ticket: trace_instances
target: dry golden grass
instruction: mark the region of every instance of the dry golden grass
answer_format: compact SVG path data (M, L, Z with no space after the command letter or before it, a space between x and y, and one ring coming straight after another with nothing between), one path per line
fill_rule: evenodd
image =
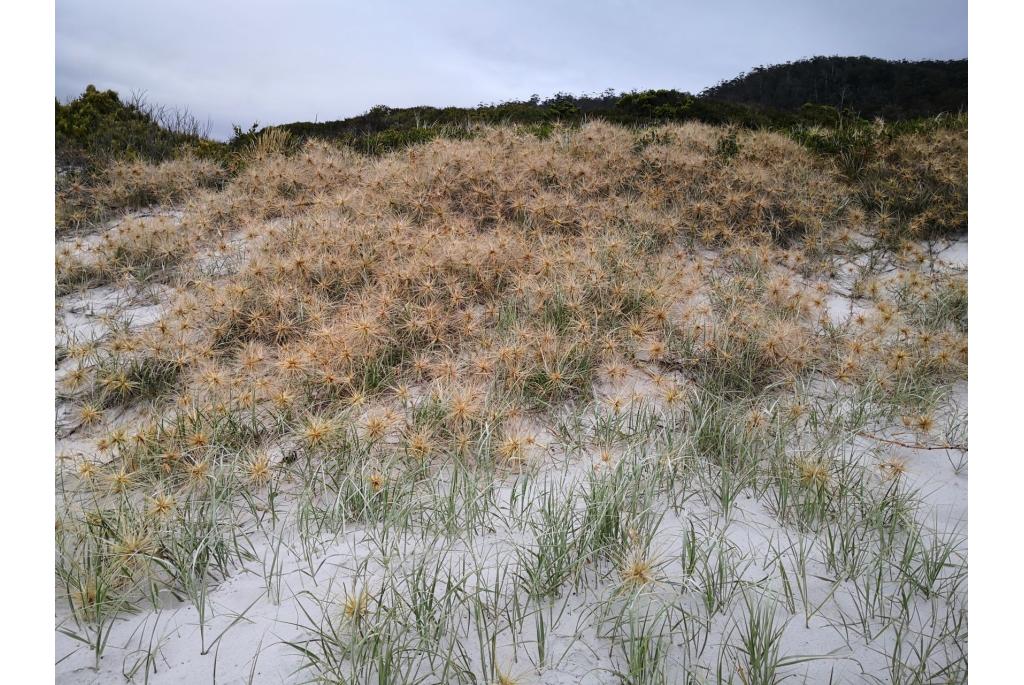
M739 133L737 155L720 159L715 150L726 130L694 124L662 128L647 145L631 130L593 123L578 132L563 129L546 141L507 127L487 130L471 141L437 141L377 160L315 142L286 157L280 140L255 147L247 167L222 191L191 194L180 225L167 221L129 222L89 248L66 246L58 255L58 289L116 278L162 278L178 286L179 294L157 326L104 344L103 361L83 365L73 392L81 398L83 423L97 423L92 405L128 404L138 397L164 397L172 410L219 417L266 411L280 430L297 432L310 452L328 447L341 426L359 420L366 436L417 458L469 448L484 426L499 425L520 412L589 398L597 371L634 366L680 372L689 379L751 394L816 370L844 381L892 383L922 367L953 371L965 363L966 345L962 331L939 329L925 335L876 287L878 310L860 317L839 337L823 326L827 275L854 231L870 231L835 173L790 139L773 133ZM141 180L147 194L167 200L196 190L214 174L189 163L166 163L156 167L124 166L113 169L111 195L129 196L132 179ZM213 446L204 434L158 431L159 453L172 446L200 457ZM240 266L223 273L203 271L208 254L235 252ZM412 393L437 405L429 418L416 418ZM509 436L499 449L511 463L524 451ZM920 281L907 284L917 301L936 285Z
M186 156L156 164L139 161L119 161L112 164L102 175L100 182L88 185L76 182L60 189L56 198L56 222L59 228L78 227L90 222L103 219L118 211L176 203L192 198L200 190L219 186L226 178L227 174L221 166L211 161Z

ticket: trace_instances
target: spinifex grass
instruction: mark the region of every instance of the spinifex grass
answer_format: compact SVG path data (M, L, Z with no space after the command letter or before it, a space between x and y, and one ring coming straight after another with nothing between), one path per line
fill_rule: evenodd
M214 654L243 626L260 625L263 646L286 629L304 677L335 682L523 682L534 678L573 681L601 673L628 682L776 682L785 676L913 679L966 679L966 551L955 521L938 520L927 476L966 478L966 286L964 274L935 260L936 245L900 244L913 225L928 236L957 222L957 182L944 190L949 205L929 211L885 164L909 165L938 180L921 155L955 174L949 130L917 131L914 145L878 138L894 155L863 171L903 202L895 220L864 189L790 139L768 132L685 124L638 132L595 121L542 136L510 127L486 128L370 159L323 143L260 137L223 186L202 165L119 166L97 210L164 197L185 200L180 215L132 218L98 236L67 239L58 247L58 441L57 571L63 670L81 644L104 677L112 649L127 673L149 673L170 647ZM141 281L160 304L159 320L137 327L121 300L101 317L84 314L88 303ZM788 616L823 641L833 635L861 670L835 657L826 666L789 656ZM222 604L238 588L223 580L235 573L259 599ZM175 601L188 609L195 632L168 626ZM299 626L276 623L269 616L297 615ZM106 328L80 334L81 321Z

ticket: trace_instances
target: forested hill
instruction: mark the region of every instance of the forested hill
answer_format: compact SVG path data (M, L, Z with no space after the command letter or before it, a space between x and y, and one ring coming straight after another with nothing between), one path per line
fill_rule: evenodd
M705 90L701 97L762 107L793 111L808 103L827 105L854 111L865 117L879 116L892 120L934 115L938 113L967 111L968 63L966 59L943 61L892 61L868 57L815 57L809 59L757 68Z

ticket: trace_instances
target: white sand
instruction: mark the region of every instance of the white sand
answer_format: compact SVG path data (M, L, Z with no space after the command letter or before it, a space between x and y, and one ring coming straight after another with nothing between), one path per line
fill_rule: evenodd
M144 665L138 669L133 682L168 683L289 683L306 681L296 649L284 643L302 641L307 635L308 613L319 615L314 598L338 599L354 583L361 560L370 559L369 574L360 578L371 588L384 576L380 562L363 526L353 525L336 537L321 539L322 549L313 555L314 570L299 544L294 507L274 529L249 532L256 557L211 590L206 642L217 641L210 653L202 654L196 607L167 597L163 609L123 615L112 630L99 672L92 670L93 655L84 646L59 632L56 636L56 679L63 683L121 683L148 651L156 655L155 670L146 677ZM782 647L784 655L815 655L823 658L785 668L790 682L865 682L869 676L885 683L893 635L884 631L871 642L842 627L855 614L855 588L849 583L833 581L820 561L812 561L808 570L808 595L823 607L806 624L800 609L792 616L783 611L778 618L787 622ZM775 571L765 550L786 547L802 536L779 523L750 493L743 493L730 520L698 496L679 513L669 511L651 547L671 560L661 571L663 578L677 582L684 578L678 557L682 538L692 522L709 538L722 534L730 543L744 577L754 582ZM552 634L549 652L558 663L538 673L521 653L517 662L509 644L498 645L498 663L524 683L618 683L606 638L598 638L587 608L595 597L612 593L610 581L578 596L569 591L556 603L568 605ZM906 479L919 491L922 506L915 516L938 534L957 534L966 555L967 491L966 454L953 450L918 450L859 437L851 442L858 458L868 462L895 456L906 461ZM130 319L132 327L148 326L158 319L170 294L166 289L108 285L60 298L57 303L58 341L98 339L108 333L113 321ZM453 541L446 560L453 568L463 559L472 558L484 574L494 574L509 562L510 539L507 530L479 534L472 542ZM649 368L632 368L622 383L601 382L594 390L598 402L621 396L657 402L658 391ZM830 286L825 311L834 324L842 325L868 305L851 297L845 272ZM572 457L555 448L543 450L548 461L540 473L556 481L577 477L594 467L595 456ZM66 405L57 397L57 454L88 454L89 441L76 433ZM734 638L744 610L736 606L714 619L705 660L713 666L719 643ZM952 268L966 268L966 238L937 249L936 257ZM214 252L203 254L201 267L209 274L222 273L231 257ZM917 622L925 631L940 611L924 600L917 600ZM957 385L947 411L966 414L966 382ZM58 603L56 621L58 628L70 620L66 604ZM901 440L899 426L875 433L877 437ZM384 563L405 564L422 562L412 553ZM680 592L668 582L655 588L654 594ZM508 501L512 479L500 485L500 499ZM548 431L537 442L543 446L555 439ZM58 383L69 367L61 363L56 370ZM544 426L526 426L524 430L544 432ZM267 592L269 567L273 591ZM119 419L131 423L131 413Z

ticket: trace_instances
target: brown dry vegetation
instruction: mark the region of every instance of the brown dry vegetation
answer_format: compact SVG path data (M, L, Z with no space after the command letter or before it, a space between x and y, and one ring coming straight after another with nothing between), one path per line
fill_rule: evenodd
M862 201L866 206L876 209L880 215L880 238L894 239L900 236L900 219L907 223L907 233L914 238L931 238L965 231L967 226L967 132L941 129L927 133L915 133L897 137L880 146L876 158L867 164L860 184Z
M384 488L396 469L423 469L451 457L514 469L544 457L535 427L563 409L597 402L614 414L640 401L680 416L687 427L710 396L757 435L792 424L808 411L800 386L813 378L869 396L929 440L928 390L966 376L966 277L918 270L930 257L923 246L907 243L893 249L891 204L909 218L914 235L930 236L966 219L964 134L942 131L903 138L871 164L869 190L848 181L829 163L783 135L688 124L639 132L595 122L576 130L559 129L546 141L513 128L486 129L468 141L439 140L376 159L314 141L286 154L280 140L255 148L238 174L228 181L205 161L118 165L94 201L106 210L176 202L181 218L128 218L101 238L66 239L57 250L57 291L61 294L109 282L168 284L175 293L155 326L123 328L100 340L63 340L59 399L75 406L75 432L96 446L67 455L100 500L133 492L148 512L134 530L109 533L121 545L111 593L137 581L139 558L169 555L160 497L182 502L209 484L212 471L226 468L258 491L289 463L358 454L373 492ZM837 323L828 316L828 298L851 269L849 291L863 305L849 321ZM791 463L805 486L833 479L819 460ZM621 390L623 377L639 372L651 380L647 394ZM68 591L77 612L96 609L87 587ZM139 413L132 426L113 421L122 407ZM153 549L124 551L136 535ZM79 529L77 549L100 522ZM611 445L587 446L606 456Z
M58 192L56 206L56 224L64 229L78 227L106 218L119 211L179 203L194 196L200 189L216 187L226 179L226 173L221 166L211 161L187 156L154 164L141 161L118 161L111 164L101 175L99 182L88 184L77 180Z
M188 162L117 170L109 189L110 197L175 197L192 190L180 226L167 221L129 223L85 252L67 249L58 256L58 290L128 276L144 279L180 263L182 275L166 276L181 292L158 327L133 337L119 363L145 366L175 358L177 404L219 408L222 413L288 406L295 415L345 413L353 403L389 401L398 386L440 382L507 410L586 396L594 373L610 364L642 358L662 368L718 376L747 389L793 378L811 367L841 377L893 382L902 370L922 364L959 365L964 358L957 332L940 331L927 346L918 344L919 332L885 338L905 324L900 312L884 307L838 338L822 327L825 287L813 288L848 248L851 233L871 234L874 218L852 204L852 194L830 169L793 141L773 133L741 134L735 157L716 157L717 142L728 132L701 124L667 127L639 150L634 132L593 123L577 133L565 131L545 142L509 129L493 129L473 141L439 141L379 160L312 142L292 156L261 155L221 192L194 193L200 179L212 177L202 162L190 186ZM197 269L203 250L231 237L248 256L236 272L210 278ZM102 399L107 393L99 380L79 391ZM433 438L437 449L455 434L453 424ZM716 270L699 250L720 248ZM927 147L915 139L902 154L920 155ZM927 293L933 284L913 281L914 293Z

